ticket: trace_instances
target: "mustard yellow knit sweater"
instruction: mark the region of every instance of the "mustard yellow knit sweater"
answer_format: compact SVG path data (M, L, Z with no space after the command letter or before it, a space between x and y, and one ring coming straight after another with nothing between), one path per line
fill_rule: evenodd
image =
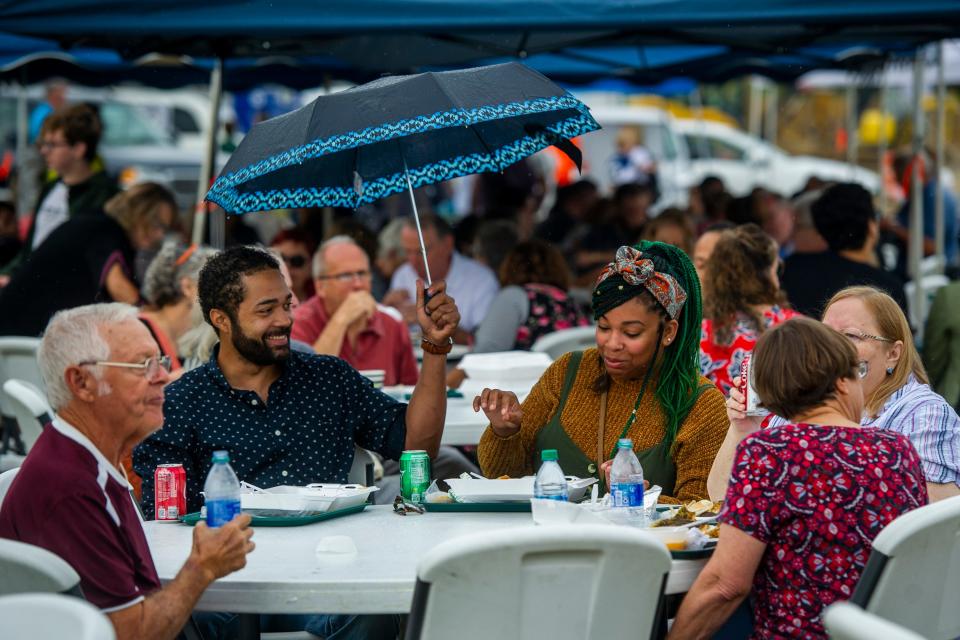
M501 438L488 426L479 443L478 456L483 473L488 477L507 475L516 477L533 474L532 459L536 436L550 421L557 409L570 354L565 354L549 367L522 404L523 415L520 432L508 438ZM724 398L719 390L712 386L702 393L679 430L672 456L677 472L674 496L661 496L665 501L702 499L707 497L706 481L710 468L728 429ZM591 460L596 457L600 396L590 388L601 371L597 348L585 350L561 417L561 423L573 443ZM643 381L638 379L624 382L612 381L608 394L606 422L604 429L604 452L612 451L635 403ZM655 381L651 380L638 409L637 416L626 436L633 439L635 450L642 451L663 441L665 416L655 395ZM699 384L710 384L702 376Z

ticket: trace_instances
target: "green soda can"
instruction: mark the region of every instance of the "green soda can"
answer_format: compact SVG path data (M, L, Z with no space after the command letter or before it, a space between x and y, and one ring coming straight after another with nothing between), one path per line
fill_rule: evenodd
M403 498L412 503L418 504L423 502L425 494L431 482L430 473L430 459L425 450L408 450L402 452L399 462L401 481L401 493Z

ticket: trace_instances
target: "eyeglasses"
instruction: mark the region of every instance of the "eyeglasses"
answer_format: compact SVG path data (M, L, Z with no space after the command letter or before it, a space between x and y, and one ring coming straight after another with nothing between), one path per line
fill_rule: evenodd
M856 372L857 372L857 376L861 379L865 378L869 372L869 362L861 360L858 364Z
M402 496L398 494L393 503L393 509L396 514L406 516L408 513L423 514L424 510L422 506L406 502Z
M140 369L147 378L155 378L160 372L161 367L166 372L170 372L171 361L170 357L166 356L157 357L153 356L140 363L113 362L111 361L82 361L78 365L85 365L106 366L135 369Z
M868 334L852 329L843 330L843 335L855 343L859 343L868 340L875 340L880 342L891 343L896 342L893 339L876 335Z
M365 281L371 278L372 275L370 270L359 270L361 271L345 272L319 276L319 280L326 280L331 279L341 283L346 283L358 280Z
M307 258L302 255L289 255L281 254L282 258L286 264L290 267L295 268L301 268L305 266L307 262Z

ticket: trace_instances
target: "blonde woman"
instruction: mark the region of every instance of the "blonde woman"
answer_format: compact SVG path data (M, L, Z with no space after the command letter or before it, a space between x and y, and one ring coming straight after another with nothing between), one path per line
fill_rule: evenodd
M857 286L841 290L830 299L824 311L823 322L848 338L856 348L859 360L866 369L862 382L865 402L861 423L896 432L908 437L920 457L931 501L960 494L960 418L944 398L932 390L920 357L914 345L909 324L900 307L890 296L873 287ZM761 418L733 421L708 478L708 491L714 499L722 498L726 491L734 451L741 440L761 428ZM734 387L727 402L729 416L732 407L739 407L744 399L738 388ZM782 418L774 415L762 427L783 424Z

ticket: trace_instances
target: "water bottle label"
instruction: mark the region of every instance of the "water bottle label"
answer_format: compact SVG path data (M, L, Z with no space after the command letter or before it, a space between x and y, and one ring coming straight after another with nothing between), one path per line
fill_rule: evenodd
M535 498L540 499L552 500L559 501L568 501L568 496L565 494L550 494L548 495L542 494L540 495L535 495Z
M237 515L241 512L240 500L212 500L206 502L206 521L208 526L213 528L220 527L228 523Z
M642 484L632 483L615 483L612 489L613 507L642 507L644 490Z

